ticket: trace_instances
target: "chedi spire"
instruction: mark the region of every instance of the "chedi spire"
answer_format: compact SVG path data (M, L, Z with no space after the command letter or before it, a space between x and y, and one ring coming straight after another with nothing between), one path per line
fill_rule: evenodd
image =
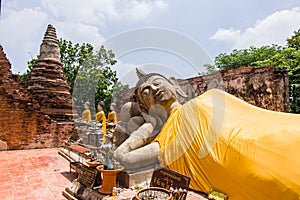
M68 85L66 77L63 71L63 67L60 58L60 51L58 43L55 29L52 25L48 25L48 26L41 45L40 46L40 56L34 65L32 70L30 74L30 78L28 82L28 87L29 91L33 94L35 99L40 103L41 107L41 111L46 114L51 118L60 121L68 121L72 119L72 98L70 92L70 86Z
M61 62L60 59L60 49L58 43L56 32L55 28L51 25L48 25L47 29L44 36L42 44L40 46L40 59L52 60L54 61Z

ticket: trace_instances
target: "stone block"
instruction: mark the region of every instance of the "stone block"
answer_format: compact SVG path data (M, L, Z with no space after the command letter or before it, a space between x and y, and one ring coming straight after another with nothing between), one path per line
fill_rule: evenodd
M7 150L7 142L0 140L0 151L4 151Z
M122 186L128 188L137 185L142 185L146 183L150 184L151 178L154 170L154 166L151 168L146 169L139 171L123 171L117 174L117 182Z

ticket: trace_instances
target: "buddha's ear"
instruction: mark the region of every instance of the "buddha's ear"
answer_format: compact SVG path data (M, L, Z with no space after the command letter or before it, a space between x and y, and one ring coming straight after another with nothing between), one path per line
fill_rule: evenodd
M182 89L178 82L175 78L176 77L170 77L169 80L175 88L176 89L176 93L181 96L181 97L186 98L188 97Z

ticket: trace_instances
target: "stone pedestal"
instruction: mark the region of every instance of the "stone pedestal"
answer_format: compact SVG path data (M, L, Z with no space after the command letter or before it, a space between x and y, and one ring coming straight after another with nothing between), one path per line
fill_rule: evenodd
M120 172L117 176L117 179L118 183L124 187L128 188L137 185L143 185L147 182L149 185L151 180L151 179L154 169L155 166L151 166L151 167L143 169L144 170L134 171L124 171Z

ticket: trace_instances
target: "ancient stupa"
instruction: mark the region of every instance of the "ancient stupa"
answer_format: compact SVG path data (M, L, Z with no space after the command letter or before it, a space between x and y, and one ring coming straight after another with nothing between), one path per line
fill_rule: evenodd
M41 112L47 115L52 119L59 121L68 121L72 120L73 116L72 111L72 99L71 95L69 91L70 87L67 82L67 78L63 72L63 66L60 60L60 50L55 29L52 25L48 25L47 29L44 36L42 43L40 46L40 56L34 65L32 70L30 74L30 78L28 82L28 89L34 96L41 106Z

